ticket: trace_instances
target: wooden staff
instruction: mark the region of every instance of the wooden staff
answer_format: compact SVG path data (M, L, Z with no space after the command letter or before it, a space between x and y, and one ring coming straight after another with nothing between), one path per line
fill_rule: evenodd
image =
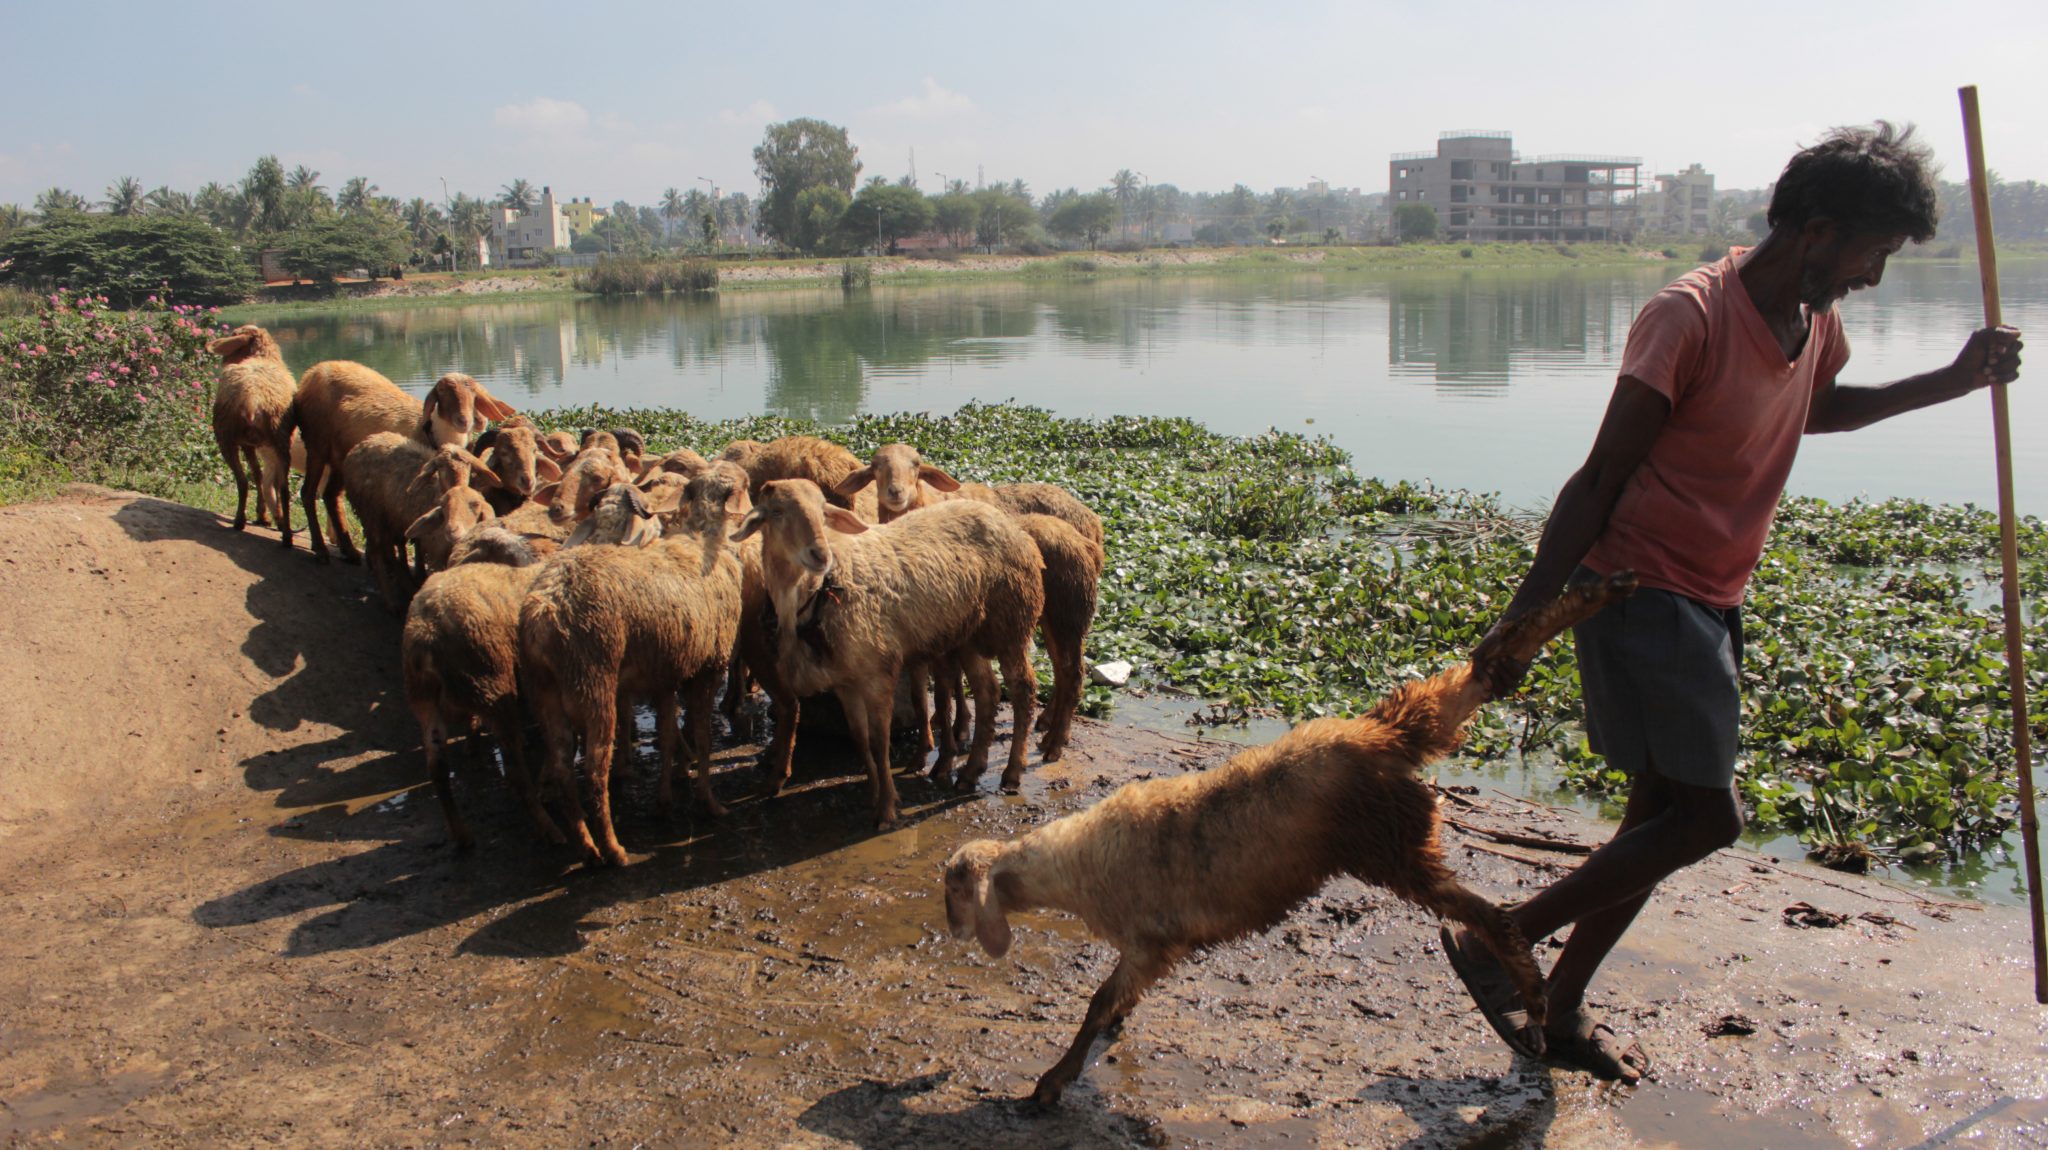
M2036 1002L2048 1005L2048 933L2044 933L2043 898L2039 880L2040 866L2025 675L2026 667L2015 522L2008 404L2005 384L1991 384L2003 570L2003 607L2025 872L2031 917ZM1976 87L1972 85L1959 88L1962 111L1986 326L1995 328L2003 323Z

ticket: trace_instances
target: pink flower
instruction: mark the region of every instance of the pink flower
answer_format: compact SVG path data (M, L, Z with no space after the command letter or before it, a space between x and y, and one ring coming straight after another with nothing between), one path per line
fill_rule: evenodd
M130 374L130 368L124 364L116 367L116 372L122 375Z
M151 304L155 304L159 302L157 295L151 295L147 297L147 302Z
M135 399L141 403L147 403L147 398L143 393L138 391L134 395Z

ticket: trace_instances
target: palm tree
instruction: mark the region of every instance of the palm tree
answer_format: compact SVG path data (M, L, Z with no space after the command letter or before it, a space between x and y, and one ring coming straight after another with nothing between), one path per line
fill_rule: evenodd
M533 189L528 180L516 179L510 184L503 186L499 202L502 206L511 208L521 215L531 213L536 197Z
M174 190L165 185L152 190L145 198L148 209L152 214L180 217L191 217L197 214L194 196Z
M123 176L106 188L102 204L110 215L121 217L141 215L146 207L144 190L139 180L131 176Z
M241 182L241 193L247 204L241 226L266 231L279 231L284 223L283 202L286 189L286 178L280 162L274 154L259 158Z
M346 181L336 200L337 206L344 214L365 210L371 207L379 189L377 185L369 183L366 177L357 176Z
M53 186L38 194L34 205L35 211L42 221L47 223L62 215L86 212L90 206L82 196L65 188Z
M1137 194L1136 203L1141 225L1141 240L1149 243L1152 233L1152 225L1160 213L1162 197L1154 186L1148 184Z
M1011 180L1009 187L1010 194L1027 202L1031 202L1033 198L1027 183L1020 178Z
M399 213L415 245L423 248L431 244L432 238L442 225L443 219L440 209L423 198L415 198L405 204Z
M1111 189L1118 204L1120 215L1120 235L1128 236L1128 219L1130 203L1139 185L1139 179L1135 173L1128 169L1120 169L1112 176Z
M8 235L27 226L30 220L30 213L17 204L0 204L0 238L4 238Z
M451 202L448 214L448 222L458 241L468 241L458 243L458 257L464 252L474 253L476 240L490 234L493 214L491 205L482 200L459 193Z
M216 182L209 182L201 187L194 197L194 206L199 215L214 226L223 230L239 232L248 224L249 200L239 191Z
M676 222L687 214L683 195L675 186L669 186L663 193L659 202L659 211L665 223L665 233L672 238Z
M289 190L300 190L309 189L324 196L326 189L319 182L321 172L309 169L306 165L300 164L286 178L285 186Z

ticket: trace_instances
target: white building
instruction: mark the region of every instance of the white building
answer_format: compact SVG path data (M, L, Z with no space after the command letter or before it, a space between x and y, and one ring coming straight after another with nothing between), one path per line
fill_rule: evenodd
M541 262L542 254L550 250L567 249L572 241L571 232L549 187L544 186L537 207L525 214L503 206L494 208L490 241L492 263L507 266L529 266Z

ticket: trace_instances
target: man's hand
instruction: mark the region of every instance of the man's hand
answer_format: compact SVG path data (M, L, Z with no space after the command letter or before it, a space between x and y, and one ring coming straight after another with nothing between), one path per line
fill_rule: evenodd
M1482 638L1475 648L1471 661L1485 676L1489 694L1492 698L1506 698L1516 691L1531 665L1531 661L1514 659L1495 652L1501 644L1501 637L1512 622L1528 612L1511 609Z
M2009 384L2017 378L2020 365L2020 352L2023 346L2018 329L2008 326L1979 329L1971 335L1950 370L1972 390L1998 383Z

